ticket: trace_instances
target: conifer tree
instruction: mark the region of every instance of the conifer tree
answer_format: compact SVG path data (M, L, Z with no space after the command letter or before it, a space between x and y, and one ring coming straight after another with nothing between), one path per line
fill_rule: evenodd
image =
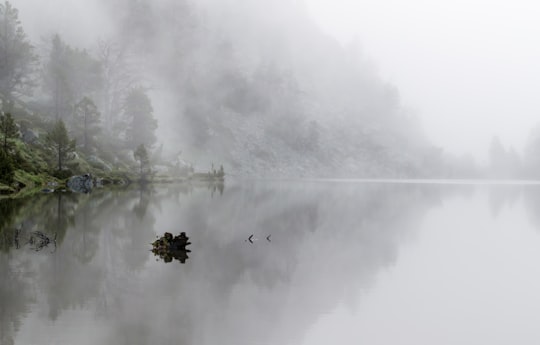
M155 131L157 128L157 121L153 115L153 108L150 99L142 88L134 88L129 93L125 101L124 108L124 114L127 120L126 136L127 146L132 147L141 143L150 148L156 141Z
M33 73L38 59L33 47L27 37L18 18L18 10L12 6L9 1L5 1L2 5L0 2L0 93L7 97L12 96L16 93L23 94L29 94L34 85L34 82L31 77Z
M149 169L150 162L148 153L144 145L145 144L140 144L137 148L134 153L134 158L139 162L140 166L140 175L143 179Z
M89 97L85 97L75 105L74 123L74 127L77 137L82 139L84 151L88 152L93 138L100 130L99 123L100 125L100 114L94 102Z
M2 145L1 148L6 154L10 153L8 151L12 148L12 144L8 140L18 137L18 130L14 121L10 113L3 114L3 112L0 116L0 133L2 141Z
M12 182L13 182L14 173L14 169L13 164L11 158L5 151L1 150L0 151L0 182L2 182L8 184Z
M61 171L63 167L63 163L66 159L68 154L75 151L76 145L76 141L69 138L67 130L63 121L59 120L54 127L51 132L48 133L46 139L49 144L54 150L58 160L58 170Z

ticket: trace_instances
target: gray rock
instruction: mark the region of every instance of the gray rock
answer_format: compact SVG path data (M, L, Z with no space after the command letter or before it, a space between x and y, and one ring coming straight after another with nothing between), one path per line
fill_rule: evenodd
M38 139L39 137L37 133L30 129L27 129L23 132L22 136L22 140L26 143L35 143Z
M91 174L86 174L82 175L78 175L70 177L67 183L67 187L72 191L78 193L87 193L91 192L91 191L94 186L94 182L92 177Z

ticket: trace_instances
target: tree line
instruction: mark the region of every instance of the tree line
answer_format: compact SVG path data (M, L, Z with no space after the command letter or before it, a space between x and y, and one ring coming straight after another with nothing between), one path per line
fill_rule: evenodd
M9 157L14 149L10 144L13 138L19 135L19 129L14 120L12 105L14 101L23 101L31 110L35 110L44 121L50 123L46 140L54 150L57 160L57 168L62 171L67 153L76 149L89 155L105 150L114 151L128 150L133 151L140 145L150 148L157 142L156 134L157 124L148 88L136 74L129 61L129 54L124 47L109 41L103 41L98 44L97 52L91 53L87 50L72 46L64 41L58 33L48 39L44 48L40 53L27 36L20 20L18 11L8 0L0 4L0 98L1 102L0 125L1 144L0 156L0 177L2 169L9 169ZM6 173L6 181L11 181L10 174Z

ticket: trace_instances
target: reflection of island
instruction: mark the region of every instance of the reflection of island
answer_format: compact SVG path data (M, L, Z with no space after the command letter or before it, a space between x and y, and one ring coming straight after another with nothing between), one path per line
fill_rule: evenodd
M186 236L185 232L181 232L179 236L174 236L170 233L166 232L164 235L152 243L152 251L154 255L162 259L166 263L170 263L175 259L179 261L183 264L189 258L187 254L191 252L186 246L190 245L189 239L190 238Z

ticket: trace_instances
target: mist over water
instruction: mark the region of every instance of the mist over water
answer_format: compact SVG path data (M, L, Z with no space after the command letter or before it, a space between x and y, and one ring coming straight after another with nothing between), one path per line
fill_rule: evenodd
M135 344L159 343L228 344L300 344L320 344L332 337L351 344L361 339L400 344L444 339L444 343L504 343L517 333L526 345L538 340L534 310L540 301L534 292L538 285L537 249L540 243L536 213L538 189L515 186L380 184L320 182L255 182L225 187L222 194L216 189L179 187L104 191L86 195L55 195L18 202L2 200L2 207L12 215L2 225L2 251L0 261L3 278L0 285L2 343L29 344L98 343ZM151 254L149 242L164 231L187 232L193 243L184 265L177 261L166 263ZM37 229L51 235L56 232L57 244L37 251L21 240ZM18 250L6 235L9 229L22 229ZM246 240L253 233L254 244ZM432 332L419 331L428 327Z

